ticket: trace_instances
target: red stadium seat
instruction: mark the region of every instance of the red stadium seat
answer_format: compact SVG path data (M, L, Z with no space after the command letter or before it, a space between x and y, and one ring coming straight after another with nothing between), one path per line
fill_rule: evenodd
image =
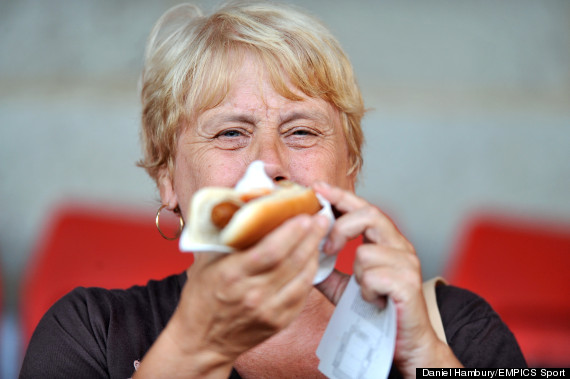
M183 272L193 261L193 255L179 252L177 241L167 241L161 237L154 224L154 210L112 209L110 207L80 204L66 204L56 209L36 247L24 276L21 293L20 306L24 342L25 346L41 317L54 302L77 286L95 286L107 288L126 288L136 284L144 284L150 279L160 279L170 274Z
M335 267L338 270L347 274L353 274L353 265L357 248L362 244L362 238L358 236L358 238L348 241L344 248L338 255Z
M539 367L569 367L570 358L570 225L561 225L550 222L484 214L473 217L467 225L445 274L446 278L453 284L472 290L485 298L513 331L530 366Z

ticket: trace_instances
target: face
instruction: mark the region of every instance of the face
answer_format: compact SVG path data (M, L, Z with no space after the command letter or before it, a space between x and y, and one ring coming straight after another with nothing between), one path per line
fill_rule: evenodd
M268 175L275 181L286 179L308 186L319 180L349 190L354 190L354 175L347 176L349 165L347 143L342 129L340 115L336 108L324 100L307 97L298 90L293 91L304 98L300 101L288 100L275 92L263 67L252 58L246 57L227 96L221 104L200 114L194 124L187 127L179 138L172 177L167 173L161 176L159 184L163 204L172 209L179 205L184 217L193 194L203 186L220 186L233 187L242 176L250 163L255 160L263 160Z

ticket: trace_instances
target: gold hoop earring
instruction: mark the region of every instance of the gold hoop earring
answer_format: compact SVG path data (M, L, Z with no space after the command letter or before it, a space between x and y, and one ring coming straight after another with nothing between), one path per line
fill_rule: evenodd
M163 238L170 241L178 238L182 232L184 225L184 221L181 215L179 215L179 219L180 225L179 229L174 237L169 237L165 235L162 231L160 227L159 219L161 211L166 207L168 206L166 205L161 205L156 214L156 221L155 219L157 229Z

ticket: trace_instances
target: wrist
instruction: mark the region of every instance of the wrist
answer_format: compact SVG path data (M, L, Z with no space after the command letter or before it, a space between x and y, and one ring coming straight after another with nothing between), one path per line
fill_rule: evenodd
M447 344L443 342L438 339L434 347L434 353L432 356L432 365L424 366L430 368L459 368L464 367L457 358L451 349Z
M407 355L407 359L402 359L397 362L396 363L402 375L407 378L415 378L416 374L415 369L419 367L424 368L459 368L463 366L451 349L446 343L438 339L434 331L432 331L434 335L429 337L429 342L424 341L423 343L418 344L419 348Z

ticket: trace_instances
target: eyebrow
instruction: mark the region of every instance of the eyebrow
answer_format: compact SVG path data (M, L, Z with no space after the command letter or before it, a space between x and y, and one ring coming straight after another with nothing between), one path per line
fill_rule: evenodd
M214 117L213 119L217 121L220 121L224 123L229 122L237 122L242 123L255 124L256 120L251 114L243 113L238 113L234 114L230 114L220 115L220 117Z
M203 127L207 128L212 125L223 124L232 122L237 123L251 124L255 124L256 120L251 114L243 113L234 113L230 114L220 114L214 115L209 118L201 123Z
M295 110L284 115L279 119L281 125L295 120L302 119L317 120L315 121L327 122L327 117L322 112L310 110L305 110L299 111Z
M300 110L292 110L278 117L279 124L285 124L292 121L303 119L311 120L323 123L328 123L328 119L326 115L319 111L308 109L304 109ZM239 113L223 114L214 115L202 124L205 128L213 124L220 124L234 122L255 125L257 121L256 117L249 113Z

